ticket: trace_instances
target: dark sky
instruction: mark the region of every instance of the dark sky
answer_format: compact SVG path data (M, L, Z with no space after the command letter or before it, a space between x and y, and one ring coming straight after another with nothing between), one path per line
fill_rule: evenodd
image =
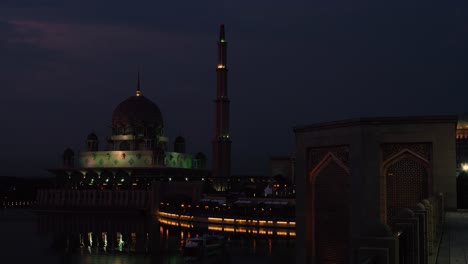
M141 69L143 94L159 105L165 119L166 133L172 140L180 133L187 138L189 152L203 151L211 158L211 139L213 135L213 101L215 94L216 42L220 23L225 22L228 43L229 95L231 102L231 137L233 141L233 173L267 174L269 155L290 154L295 147L292 126L363 116L420 115L455 114L468 111L468 2L464 0L436 1L425 0L361 1L303 1L265 0L207 1L41 0L0 0L0 105L1 139L0 166L3 175L40 176L49 174L43 168L59 166L62 152L68 146L77 152L83 149L86 135L94 130L102 140L110 134L111 114L118 103L134 93L137 68Z

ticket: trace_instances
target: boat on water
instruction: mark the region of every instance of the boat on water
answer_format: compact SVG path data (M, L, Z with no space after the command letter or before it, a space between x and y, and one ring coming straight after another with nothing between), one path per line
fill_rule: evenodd
M183 248L183 254L185 258L190 259L197 259L212 255L214 255L222 253L226 245L226 241L224 237L219 235L202 235L204 236L195 237L187 239Z

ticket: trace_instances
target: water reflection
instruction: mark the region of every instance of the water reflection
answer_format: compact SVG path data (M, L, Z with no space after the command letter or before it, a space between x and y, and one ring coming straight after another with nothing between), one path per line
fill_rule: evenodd
M64 264L71 260L75 263L184 263L181 250L187 238L201 236L206 233L223 235L229 241L227 251L211 259L204 259L203 263L271 263L294 262L294 230L281 230L209 225L161 221L148 217L123 214L119 215L65 214L39 214L37 217L38 229L41 235L51 235L50 246L61 259Z

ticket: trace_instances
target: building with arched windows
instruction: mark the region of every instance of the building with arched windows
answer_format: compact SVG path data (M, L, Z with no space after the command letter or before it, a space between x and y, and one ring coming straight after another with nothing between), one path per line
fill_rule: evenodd
M404 117L364 118L317 124L295 128L296 140L295 158L296 202L297 263L398 263L398 259L404 263L425 263L424 258L433 257L439 240L444 209L456 209L456 147L455 140L457 116L429 116L427 117Z

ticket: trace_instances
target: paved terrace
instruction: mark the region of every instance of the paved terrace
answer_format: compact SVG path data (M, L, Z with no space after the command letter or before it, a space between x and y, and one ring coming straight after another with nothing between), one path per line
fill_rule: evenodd
M446 221L443 235L439 250L439 252L437 260L437 264L468 264L468 211L460 211L456 212L446 212Z

